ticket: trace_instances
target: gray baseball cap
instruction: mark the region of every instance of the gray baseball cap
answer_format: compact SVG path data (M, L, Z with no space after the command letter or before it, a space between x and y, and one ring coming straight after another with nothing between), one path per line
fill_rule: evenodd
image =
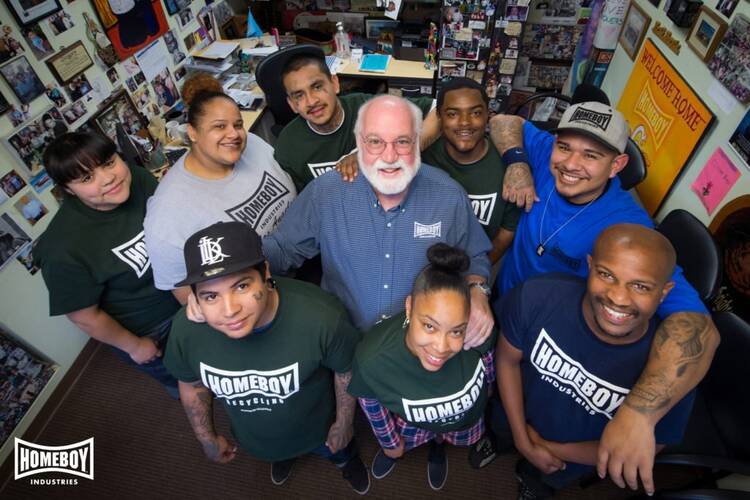
M553 132L573 132L583 134L620 153L624 153L629 135L629 127L622 113L607 105L599 102L591 101L572 105L566 110L561 119L558 126Z

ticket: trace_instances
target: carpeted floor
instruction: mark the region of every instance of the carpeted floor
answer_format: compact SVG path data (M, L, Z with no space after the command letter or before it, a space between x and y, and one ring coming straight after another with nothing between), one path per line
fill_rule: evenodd
M95 480L79 479L76 486L32 486L27 478L16 481L9 477L0 493L0 499L151 499L174 498L185 499L340 498L358 498L332 465L317 457L304 457L298 461L290 479L278 488L270 482L270 466L241 452L232 463L224 465L214 464L205 459L179 403L170 399L157 383L124 365L106 348L99 348L76 384L54 414L35 443L47 445L62 445L77 442L93 436L95 440ZM427 448L423 447L409 453L386 479L373 481L368 498L504 499L517 497L517 485L512 471L518 455L503 455L480 471L469 468L467 450L449 447L449 478L442 492L431 491L426 480ZM582 490L576 486L560 492L557 498L609 499L628 498L632 492L620 490L607 480ZM359 413L356 431L363 461L369 466L378 446L364 418ZM656 469L657 486L666 487L685 481L685 477L671 470ZM220 406L216 405L217 426L228 435L228 420ZM46 478L68 476L46 474Z

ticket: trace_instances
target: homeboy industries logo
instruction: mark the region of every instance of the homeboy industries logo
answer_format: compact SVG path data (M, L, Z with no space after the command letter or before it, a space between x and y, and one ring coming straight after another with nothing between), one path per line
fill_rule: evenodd
M295 363L279 369L267 371L252 370L232 371L216 368L201 362L200 367L201 379L203 383L216 397L225 399L225 403L230 406L243 406L249 409L240 411L252 412L260 410L271 411L271 406L284 404L285 400L299 391L299 363Z
M582 121L589 123L602 130L606 131L613 115L610 114L600 113L581 107L579 108L575 110L569 121L571 122Z
M458 422L474 405L481 395L485 377L483 361L480 359L475 370L470 379L461 390L453 394L438 398L418 400L410 400L402 397L402 403L407 421L414 423L432 423L439 422L443 424Z
M496 201L497 193L489 193L491 194L477 195L468 194L468 196L475 215L481 224L485 225L489 225Z
M250 197L241 203L225 211L229 217L236 221L244 223L257 230L259 223L267 211L276 203L289 193L289 190L283 183L267 172L264 172L260 184Z
M59 472L94 480L94 438L92 437L86 440L73 444L61 446L50 446L40 445L15 438L15 463L14 476L16 480L29 476L44 473ZM79 480L75 479L30 479L30 483L34 485L77 485Z
M145 240L145 233L142 231L130 240L110 250L118 257L136 272L138 278L140 278L146 273L150 266L150 260L146 249Z

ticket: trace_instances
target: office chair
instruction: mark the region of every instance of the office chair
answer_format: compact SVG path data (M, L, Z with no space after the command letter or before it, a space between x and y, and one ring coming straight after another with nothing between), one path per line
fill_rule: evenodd
M645 157L639 147L631 138L629 138L624 152L629 155L629 160L625 167L617 174L623 190L628 190L636 186L646 178L647 172Z
M750 426L746 425L750 418L750 390L746 384L750 377L750 325L732 312L719 312L712 316L721 336L721 341L707 375L697 388L695 403L682 444L672 447L668 447L656 457L656 463L703 468L708 472L691 484L681 489L659 492L653 498L705 499L750 499L750 492L717 489L716 480L732 473L750 475Z
M712 236L704 224L687 211L680 209L675 209L665 217L656 229L670 240L677 254L677 262L682 268L686 279L696 290L701 300L707 303L713 299L718 291L722 272L722 259Z
M302 44L284 48L264 58L256 67L256 81L264 93L267 106L274 118L275 123L272 127L272 132L276 137L281 131L296 115L287 102L287 97L281 76L283 68L291 57L304 54L308 54L317 57L324 58L324 52L320 47L310 44Z

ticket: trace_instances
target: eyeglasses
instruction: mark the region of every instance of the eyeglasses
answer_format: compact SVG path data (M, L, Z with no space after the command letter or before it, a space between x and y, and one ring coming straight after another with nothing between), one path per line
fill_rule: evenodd
M413 138L400 138L393 141L387 141L375 136L370 136L366 137L362 136L364 142L364 146L368 153L377 155L384 152L388 144L392 144L397 154L402 155L406 155L412 153L415 142Z

